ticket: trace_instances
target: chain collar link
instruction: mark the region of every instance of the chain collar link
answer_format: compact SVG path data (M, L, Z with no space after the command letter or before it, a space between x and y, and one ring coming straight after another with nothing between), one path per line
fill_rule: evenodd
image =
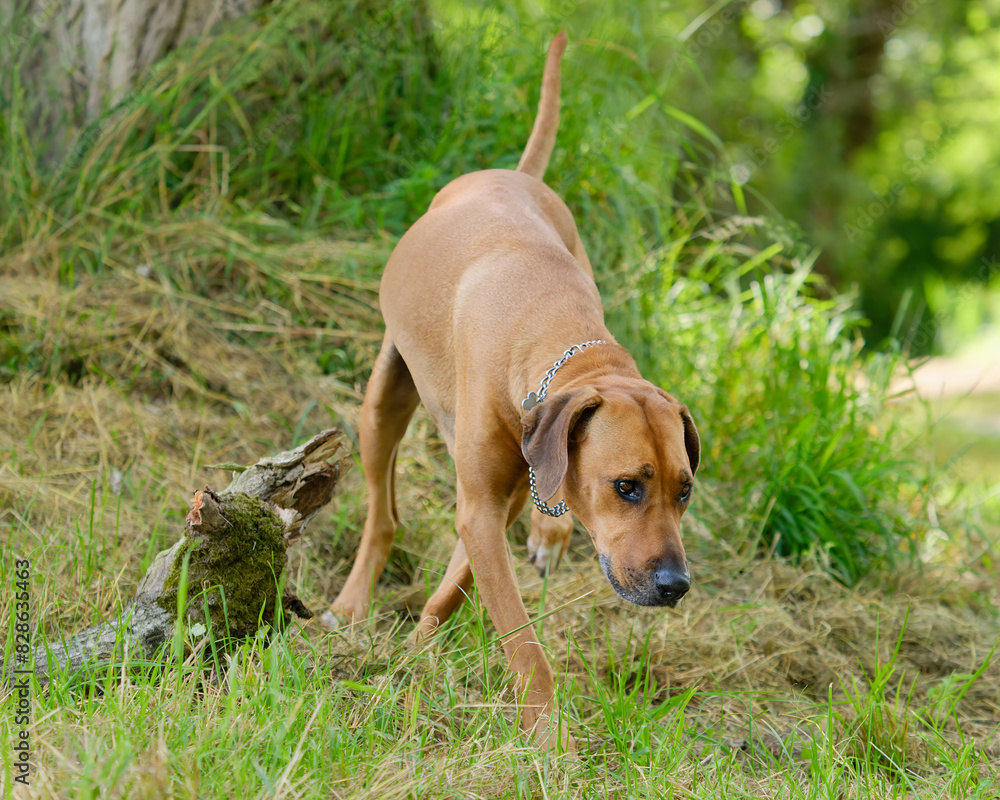
M549 385L560 367L564 365L569 358L587 348L599 344L606 344L606 340L593 340L574 345L565 351L560 359L555 362L542 379L538 392L529 392L528 396L522 401L522 410L528 411L539 404L545 399ZM549 507L538 495L536 485L536 478L533 468L529 466L530 493L535 506L541 513L549 516L556 517L564 515L568 510L565 500L561 500L555 507Z

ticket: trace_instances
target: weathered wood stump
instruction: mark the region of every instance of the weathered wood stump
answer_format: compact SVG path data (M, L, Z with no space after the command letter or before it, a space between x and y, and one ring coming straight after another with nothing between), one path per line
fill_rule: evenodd
M195 493L182 538L174 546L158 554L138 585L135 597L124 606L118 617L80 632L65 643L52 643L36 649L36 678L45 683L52 672L66 667L71 673L115 659L121 661L150 661L160 657L164 645L174 640L179 605L185 608L183 623L187 632L212 630L218 639L231 643L255 635L261 627L283 627L293 614L305 618L312 616L299 599L287 591L279 598L277 592L286 563L286 545L298 536L317 511L329 502L338 480L351 462L343 452L344 440L341 431L330 428L299 447L264 459L248 468L221 464L238 472L228 487L217 494L207 487Z

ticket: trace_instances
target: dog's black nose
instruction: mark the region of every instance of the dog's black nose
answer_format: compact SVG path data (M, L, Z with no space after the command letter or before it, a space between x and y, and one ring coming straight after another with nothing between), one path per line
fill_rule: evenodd
M660 599L663 604L675 605L688 591L690 587L690 579L687 573L670 567L662 567L656 570L654 578L655 586Z

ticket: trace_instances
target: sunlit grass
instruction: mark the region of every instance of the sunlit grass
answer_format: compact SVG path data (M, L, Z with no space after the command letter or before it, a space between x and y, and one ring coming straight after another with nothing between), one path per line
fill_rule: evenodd
M930 603L914 605L852 591L788 566L761 564L740 577L732 566L702 569L700 587L676 614L629 610L603 586L585 546L572 549L567 567L548 579L545 633L560 680L558 711L570 720L582 751L571 760L539 753L518 733L505 661L478 598L464 606L429 647L412 651L403 643L410 624L384 605L377 623L352 631L329 633L311 624L282 636L248 641L218 664L207 641L190 640L184 659L137 671L114 664L82 681L57 680L44 690L35 687L35 791L42 797L350 796L355 797L574 797L599 792L615 797L826 797L846 790L860 797L992 797L997 790L998 722L987 710L996 690L995 651L971 652L970 646L989 643L987 625ZM36 572L33 600L42 608L80 583L55 583L38 571L65 569L94 544L70 537L61 544L26 524L12 531L26 544ZM323 569L312 546L292 548L290 574L305 575L307 589ZM529 608L543 588L518 549ZM113 502L94 496L93 517L107 517ZM104 590L109 598L128 594L128 583L109 582ZM11 564L2 562L0 582L13 583ZM573 601L583 587L597 595Z

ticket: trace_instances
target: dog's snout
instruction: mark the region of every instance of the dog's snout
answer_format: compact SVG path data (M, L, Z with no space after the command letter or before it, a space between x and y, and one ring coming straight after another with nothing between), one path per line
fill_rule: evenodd
M690 577L686 572L670 567L660 567L655 571L654 580L656 590L662 603L672 605L676 604L690 589Z

